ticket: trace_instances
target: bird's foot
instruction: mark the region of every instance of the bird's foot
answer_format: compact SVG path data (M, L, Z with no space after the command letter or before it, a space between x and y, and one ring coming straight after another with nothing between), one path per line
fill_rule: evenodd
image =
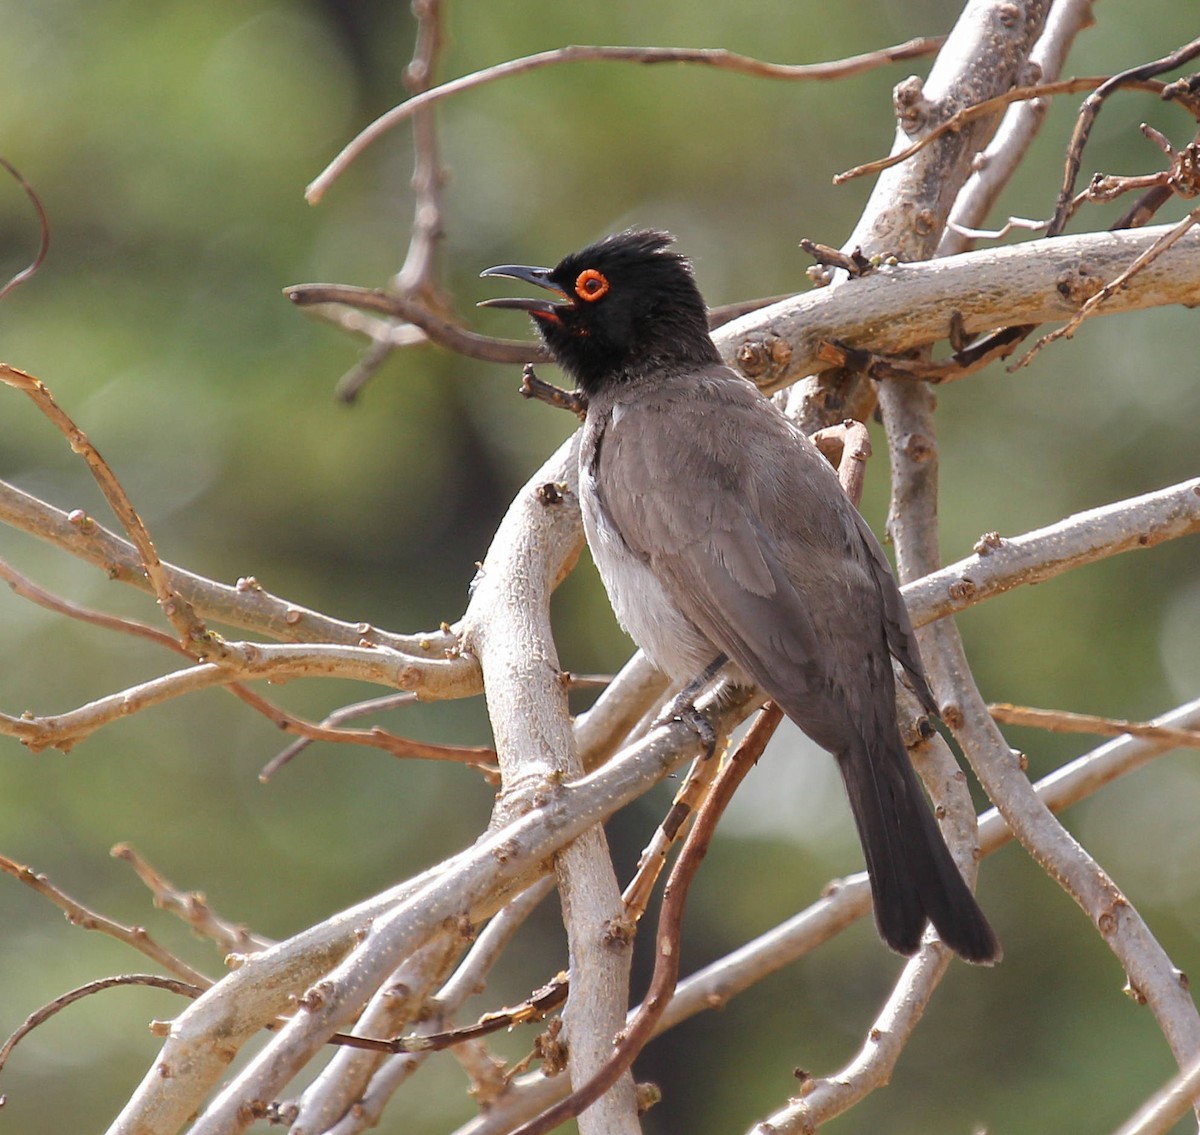
M654 720L652 728L678 723L684 724L695 732L704 745L706 759L711 758L716 752L718 739L716 731L710 721L696 708L690 688L686 688L671 700Z

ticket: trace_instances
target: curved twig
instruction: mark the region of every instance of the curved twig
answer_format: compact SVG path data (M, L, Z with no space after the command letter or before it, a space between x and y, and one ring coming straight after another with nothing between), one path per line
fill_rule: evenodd
M219 637L211 634L185 598L174 590L147 529L111 468L84 433L59 406L43 382L19 369L0 363L0 380L27 394L37 407L65 437L73 450L82 457L101 491L137 549L140 560L160 606L191 654L200 658L221 658L224 652Z
M39 226L39 247L31 263L11 277L0 289L0 301L29 279L39 270L49 250L50 240L50 228L49 221L44 205L36 191L13 164L0 156L0 165L10 174L27 196L35 211Z
M1047 97L1095 90L1109 81L1108 77L1077 77L1051 82L1020 86L959 110L908 146L888 156L855 166L834 175L832 184L841 185L858 178L883 171L907 160L945 134L956 132L969 123L988 116L1012 104ZM1136 85L1138 89L1160 93L1166 84L1147 81Z
M68 1006L90 995L115 987L135 985L163 989L193 999L202 995L204 988L187 982L151 974L126 974L96 980L62 994L30 1015L0 1046L0 1069L2 1069L18 1043L34 1029Z
M575 62L614 61L646 64L669 63L696 63L757 77L792 80L822 80L846 77L887 63L925 56L938 49L943 40L925 36L895 46L834 61L796 65L774 64L725 50L660 47L573 45L511 60L447 82L417 95L382 115L357 135L309 185L304 194L311 205L318 202L336 178L375 140L433 102L497 80L549 66Z

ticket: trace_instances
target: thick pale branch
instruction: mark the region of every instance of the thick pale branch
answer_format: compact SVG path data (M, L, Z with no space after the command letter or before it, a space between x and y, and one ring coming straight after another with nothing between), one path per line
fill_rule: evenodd
M890 265L835 288L818 289L755 312L721 327L714 337L725 356L768 393L830 366L819 354L820 343L834 340L881 354L901 354L948 338L957 320L969 336L1010 325L1061 322L1073 317L1083 304L1175 227L1156 226L1141 229L1063 237L965 253L926 262ZM1173 304L1200 306L1200 231L1193 229L1139 274L1128 289L1115 293L1096 314L1113 314Z
M18 717L0 714L0 732L17 737L34 751L48 746L67 748L102 726L181 695L235 681L252 679L283 680L301 677L326 676L362 680L403 689L421 690L431 697L453 696L463 668L451 659L415 659L383 647L315 643L301 644L230 644L226 646L226 661L221 664L203 663L150 680L62 714L41 717L26 715Z
M428 1026L428 1006L433 993L453 967L463 947L461 928L436 935L402 964L375 992L356 1025L356 1034L381 1037L399 1035L411 1022L421 1021ZM405 1067L409 1075L422 1063L419 1053L389 1061L386 1055L343 1046L302 1095L293 1124L297 1131L328 1132L333 1125L349 1118L353 1119L364 1086L385 1061Z
M576 495L576 434L554 455L513 503L500 526L479 573L463 625L463 647L480 661L504 788L493 819L499 823L565 779L576 779L584 770L576 749L567 704L567 692L553 640L549 616L550 594L577 558L581 532ZM555 866L568 940L572 979L569 1006L568 1066L573 1083L588 1082L607 1059L614 1035L622 1027L628 1002L630 947L611 931L622 913L621 897L603 830L596 826L557 854ZM578 1119L582 1135L636 1135L639 1131L632 1078L626 1075ZM541 491L547 483L557 485L553 494ZM566 475L557 481L553 475L566 465Z
M1170 487L1082 512L1046 527L1015 537L1001 537L991 532L980 539L976 554L930 573L901 588L915 626L921 626L1022 585L1039 583L1066 571L1120 553L1151 547L1168 540L1200 532L1200 477Z

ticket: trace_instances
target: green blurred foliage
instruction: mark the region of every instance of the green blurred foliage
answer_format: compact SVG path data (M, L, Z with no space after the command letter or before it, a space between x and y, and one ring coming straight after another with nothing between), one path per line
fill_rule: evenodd
M511 494L570 429L570 420L515 396L516 372L423 349L394 357L353 409L334 404L331 388L361 348L289 307L280 289L310 279L380 285L400 266L411 216L411 143L403 130L380 140L315 209L301 189L354 132L399 99L414 26L403 4L213 0L208 4L2 0L0 149L39 190L52 221L52 252L38 276L0 304L5 359L40 376L117 469L166 558L227 582L251 573L272 591L343 618L413 631L459 615L473 571ZM891 86L919 64L823 85L787 85L694 68L594 64L544 70L460 96L438 111L448 167L444 280L477 328L513 336L512 313L472 311L481 267L501 261L549 262L600 234L637 222L676 230L712 304L807 287L800 236L838 245L863 207L866 182L834 189L830 175L889 148ZM486 820L492 792L468 771L316 745L265 787L255 775L281 744L279 733L231 697L213 690L108 728L67 755L4 746L0 848L112 917L144 925L211 973L219 960L161 914L107 848L128 840L182 886L203 889L222 914L283 937L465 845ZM955 965L891 1083L836 1130L1101 1130L1119 1123L1172 1067L1150 1015L1121 995L1122 973L1074 906L1015 848L984 866L981 892L1008 952L994 973ZM1015 375L998 366L941 394L944 556L957 559L989 528L1010 534L1196 474L1195 316L1174 310L1096 320ZM1194 540L1113 561L989 603L960 619L984 693L991 698L1138 718L1195 695L1200 679L1200 598ZM647 1131L738 1131L794 1089L793 1067L824 1073L854 1054L898 967L865 926L647 1051L638 1070L668 1092ZM818 61L949 28L960 6L952 0L853 0L839 7L785 3L544 5L454 3L441 77L571 42L719 46L783 62ZM749 782L697 885L687 923L686 972L783 919L860 861L830 761L790 736ZM118 989L74 1006L28 1038L4 1073L6 1131L102 1130L158 1049L145 1024L182 1008L167 994ZM1067 821L1115 875L1185 970L1199 951L1195 763L1175 755L1071 811ZM62 711L176 665L154 648L54 617L4 592L0 703L6 711ZM65 925L45 901L11 881L0 885L0 1032L67 987L148 965L116 944ZM106 513L81 463L29 403L0 390L0 475L58 505ZM1189 5L1106 5L1079 42L1067 74L1107 73L1159 56L1195 34ZM564 585L554 610L563 665L578 671L615 669L628 650L586 565ZM1160 158L1135 127L1147 119L1182 144L1192 133L1179 112L1140 95L1116 98L1101 114L1083 172L1143 173ZM1 532L0 553L46 586L81 603L157 621L151 601L21 534ZM1051 211L1076 100L1061 100L992 222ZM561 933L547 903L477 1008L514 1000L563 964ZM379 1130L442 1132L469 1112L452 1062L446 1061L433 1098L416 1089ZM478 702L414 707L387 719L399 731L426 738L485 744L488 723ZM28 203L8 180L0 183L0 275L18 270L37 243ZM609 825L618 859L629 867L670 796L665 788ZM267 692L314 717L367 691L316 681ZM1038 776L1087 748L1088 740L1012 731ZM886 502L886 462L876 458L865 510L878 528ZM1076 226L1103 227L1104 211L1083 214ZM515 1057L528 1037L499 1042Z

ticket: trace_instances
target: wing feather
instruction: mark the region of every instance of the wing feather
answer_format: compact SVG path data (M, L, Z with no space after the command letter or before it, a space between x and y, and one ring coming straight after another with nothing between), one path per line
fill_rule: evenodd
M933 709L906 609L878 544L822 456L781 414L764 411L758 391L727 369L714 367L708 372L664 378L651 393L642 387L615 413L593 405L588 414L608 423L595 449L604 512L622 542L653 577L690 625L732 660L810 736L838 759L867 859L878 925L885 940L902 953L915 952L928 917L946 942L970 961L998 959L999 945L953 863L922 793L896 724L892 655L903 665L926 708Z

